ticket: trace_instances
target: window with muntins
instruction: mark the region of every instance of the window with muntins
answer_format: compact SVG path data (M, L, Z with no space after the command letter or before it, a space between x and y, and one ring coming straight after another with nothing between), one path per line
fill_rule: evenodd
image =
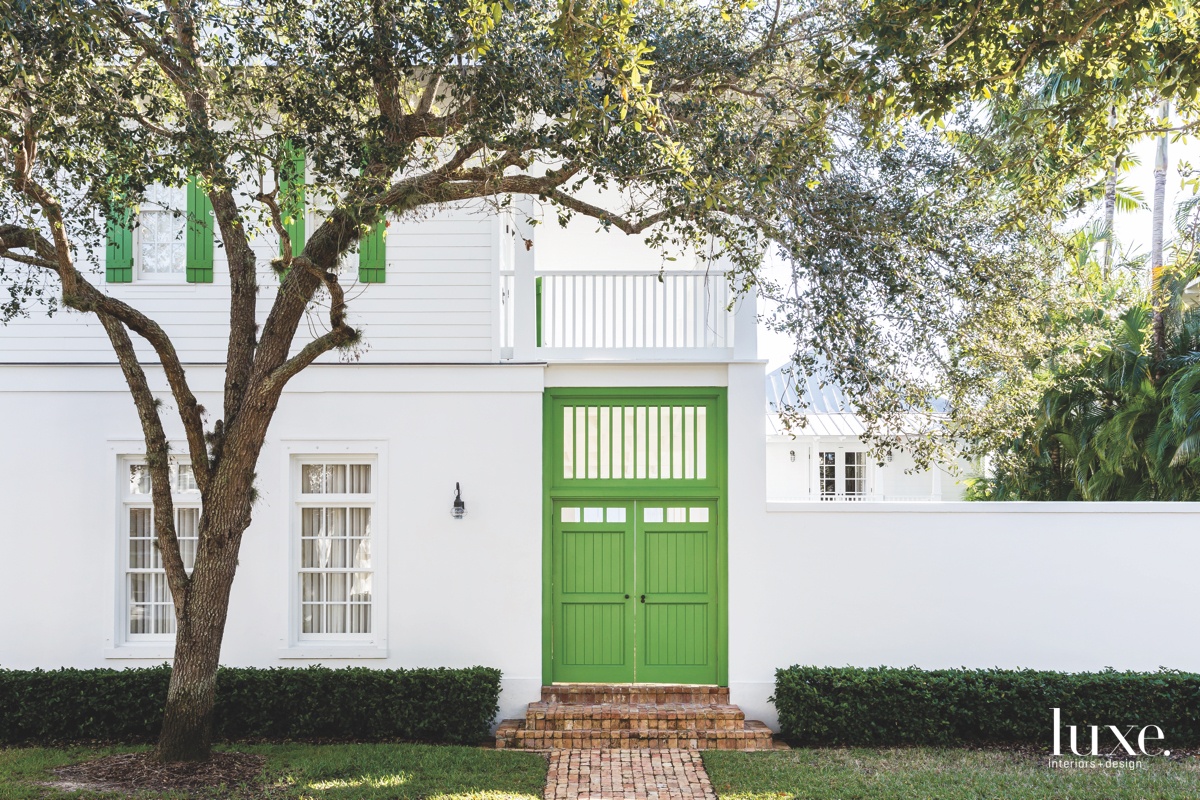
M627 405L582 405L564 407L562 414L562 454L563 478L567 480L707 480L709 465L708 442L708 407L704 405L679 404L663 405L631 403Z
M866 494L866 453L862 451L847 451L845 455L845 476L844 480L845 494L849 497L860 497Z
M818 456L818 479L821 499L828 499L836 496L837 492L836 465L836 452L828 451L821 451Z
M154 185L147 188L145 200L140 210L136 252L138 273L141 278L149 280L182 280L187 264L186 212L187 208L186 188Z
M867 468L865 451L828 450L818 452L816 465L818 490L821 500L853 500L865 497L867 484L866 473Z
M299 622L298 639L307 641L371 639L373 632L373 600L372 523L375 504L374 463L361 459L333 462L327 459L312 459L299 463L299 483L296 494L297 510Z
M175 618L173 602L156 537L149 470L143 461L129 460L124 463L123 520L123 626L125 638L131 642L171 640L175 633ZM190 464L173 462L170 471L176 530L185 569L190 574L195 561L200 513L200 497Z

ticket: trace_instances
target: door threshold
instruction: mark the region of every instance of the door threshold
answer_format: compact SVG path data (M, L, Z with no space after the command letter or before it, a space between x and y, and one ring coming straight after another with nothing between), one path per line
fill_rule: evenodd
M607 682L587 681L565 682L557 681L547 685L552 686L591 686L595 685L606 686L663 687L669 687L684 686L702 688L724 688L720 684L712 683L659 683L637 682Z

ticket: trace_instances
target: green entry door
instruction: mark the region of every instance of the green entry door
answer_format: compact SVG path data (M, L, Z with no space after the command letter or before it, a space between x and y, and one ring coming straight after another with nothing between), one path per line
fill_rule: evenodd
M555 501L553 533L552 619L553 680L557 682L624 682L712 684L717 682L717 567L716 504L711 501L581 501Z

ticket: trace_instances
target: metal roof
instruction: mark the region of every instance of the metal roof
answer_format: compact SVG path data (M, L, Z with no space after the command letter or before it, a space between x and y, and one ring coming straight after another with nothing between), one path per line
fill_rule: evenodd
M782 409L791 408L807 409L816 414L853 414L853 409L841 387L832 383L823 384L817 377L798 372L792 365L783 365L766 376L768 410L777 413Z
M784 435L826 437L859 437L866 431L866 427L859 418L841 386L832 382L823 382L819 377L808 375L789 364L778 368L766 375L767 422L766 429L767 435ZM902 425L903 433L912 434L926 428L931 418L926 415L913 413ZM803 428L793 424L790 430L784 423L782 413L789 410L795 412L790 416L803 418L807 423ZM948 404L942 400L936 403L937 411L944 414L948 409Z

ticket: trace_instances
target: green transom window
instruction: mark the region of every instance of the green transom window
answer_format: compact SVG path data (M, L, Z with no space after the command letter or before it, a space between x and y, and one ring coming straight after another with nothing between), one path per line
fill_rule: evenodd
M717 414L715 397L663 397L596 398L556 398L552 412L556 427L553 446L556 463L553 472L555 483L563 486L604 485L660 485L667 483L706 485L715 483L715 450Z

